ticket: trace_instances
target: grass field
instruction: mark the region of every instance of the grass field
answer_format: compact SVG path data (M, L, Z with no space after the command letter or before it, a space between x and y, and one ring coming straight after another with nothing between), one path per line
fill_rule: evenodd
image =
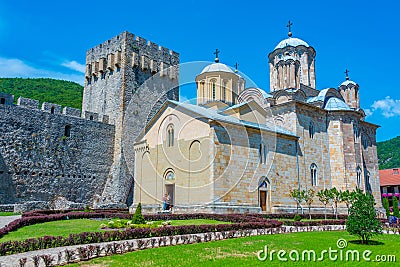
M8 234L1 238L0 237L0 242L13 241L19 241L24 240L29 238L33 238L47 236L63 236L65 237L73 233L105 231L100 229L100 225L108 220L75 219L72 220L66 220L49 222L26 226ZM229 222L215 221L217 220L195 219L193 220L175 220L171 221L171 225L177 226L180 225L190 225L213 224L224 224Z
M224 240L205 243L156 248L138 251L121 255L99 258L86 262L69 265L68 266L96 267L105 266L109 267L130 266L244 266L362 266L366 265L371 266L396 266L396 263L387 263L367 262L362 259L362 252L369 249L373 253L368 257L373 261L377 255L395 255L397 260L400 261L399 236L391 235L383 235L373 238L379 245L362 245L351 242L358 239L342 231L340 232L312 232L259 236ZM337 240L341 238L347 240L348 247L342 249L344 256L347 250L359 250L361 261L330 261L327 253L322 261L317 262L303 261L294 262L289 260L288 253L292 250L298 250L301 258L301 254L303 250L315 250L318 259L323 250L329 250L329 246L334 250L340 250L337 246ZM263 250L265 245L268 245L268 251L275 250L285 250L288 261L284 262L278 260L276 251L272 260L261 261L257 259L257 251Z
M20 215L19 213L9 212L0 212L0 216L7 216Z

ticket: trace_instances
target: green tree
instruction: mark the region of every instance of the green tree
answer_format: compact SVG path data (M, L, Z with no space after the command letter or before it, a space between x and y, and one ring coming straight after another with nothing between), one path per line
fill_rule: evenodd
M314 200L315 192L315 190L311 189L307 189L309 190L304 190L303 196L304 194L304 200L306 203L308 207L309 212L309 216L310 220L312 219L311 214L311 206Z
M297 203L300 207L303 215L303 206L301 204L304 200L304 196L305 192L304 190L296 189L290 191L290 195Z
M398 200L396 196L393 196L392 203L393 207L392 205L393 209L393 216L394 216L398 218L400 217L398 205Z
M354 202L356 194L355 191L352 191L346 190L341 192L341 201L345 203L349 214L349 209L353 202Z
M142 213L141 203L139 203L135 211L132 221L133 224L145 224L145 221L143 216Z
M382 200L382 204L386 212L386 215L388 219L390 215L390 208L388 199L385 196Z
M325 189L317 192L317 196L319 200L324 206L324 210L325 220L327 219L326 206L332 201L333 197L330 190L329 189Z
M346 225L347 230L350 234L360 236L362 244L366 243L367 245L372 236L374 235L382 233L382 226L381 222L377 219L376 212L374 206L375 204L374 197L368 192L364 194L361 190L357 189L355 200L351 206L348 219Z
M338 205L341 201L342 203L342 196L341 192L334 187L329 191L331 191L333 204L334 204L335 218L338 219Z
M377 150L379 166L379 169L385 169L396 168L400 167L400 136L398 136L394 138L386 141L381 142L377 142Z

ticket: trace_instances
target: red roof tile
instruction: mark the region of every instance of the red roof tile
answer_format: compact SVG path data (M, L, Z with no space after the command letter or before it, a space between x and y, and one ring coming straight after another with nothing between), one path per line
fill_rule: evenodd
M379 170L380 182L380 186L381 186L400 185L400 168L395 168L391 169Z

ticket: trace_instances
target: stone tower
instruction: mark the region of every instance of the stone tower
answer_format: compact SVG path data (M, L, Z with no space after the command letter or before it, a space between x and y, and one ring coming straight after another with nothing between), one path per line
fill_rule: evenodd
M314 48L309 45L304 41L300 39L291 37L291 32L289 32L289 38L282 40L268 56L270 69L270 91L272 92L284 89L294 88L299 89L301 84L305 85L309 87L316 88L315 61L316 52L315 52Z
M346 80L339 86L338 90L349 107L356 110L360 108L359 93L359 85L355 82L350 80L347 74L348 72L346 69Z
M128 32L124 32L87 51L86 56L86 70L82 109L82 115L87 118L99 117L111 124L115 125L115 135L113 165L103 193L93 205L100 206L106 203L110 203L114 206L125 206L130 204L133 182L134 150L123 146L127 137L133 142L143 129L146 123L167 98L174 100L179 100L179 54Z

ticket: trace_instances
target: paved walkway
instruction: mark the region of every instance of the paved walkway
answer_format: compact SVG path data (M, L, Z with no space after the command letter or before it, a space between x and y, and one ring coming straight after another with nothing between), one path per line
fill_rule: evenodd
M321 231L331 231L344 230L347 228L343 225L332 225L328 226L314 226L302 227L284 226L276 228L236 231L234 236L228 237L228 232L218 232L184 235L177 235L170 239L169 237L158 237L139 239L128 240L100 243L78 245L74 246L62 247L33 251L5 256L0 257L0 267L18 267L20 259L26 258L27 260L25 267L34 267L33 258L34 256L49 255L54 258L52 262L53 266L66 264L66 250L73 251L75 256L75 261L78 261L79 256L78 248L87 248L90 246L94 247L99 246L101 249L100 257L107 256L105 252L114 248L119 253L124 253L147 248L194 243L200 242L206 242L216 240L222 240L227 238L262 235L287 233L296 232ZM39 265L40 267L45 266L43 260L40 258ZM95 259L95 256L90 257Z
M9 224L11 222L17 219L21 218L21 215L15 215L13 216L0 216L0 228L2 228Z

